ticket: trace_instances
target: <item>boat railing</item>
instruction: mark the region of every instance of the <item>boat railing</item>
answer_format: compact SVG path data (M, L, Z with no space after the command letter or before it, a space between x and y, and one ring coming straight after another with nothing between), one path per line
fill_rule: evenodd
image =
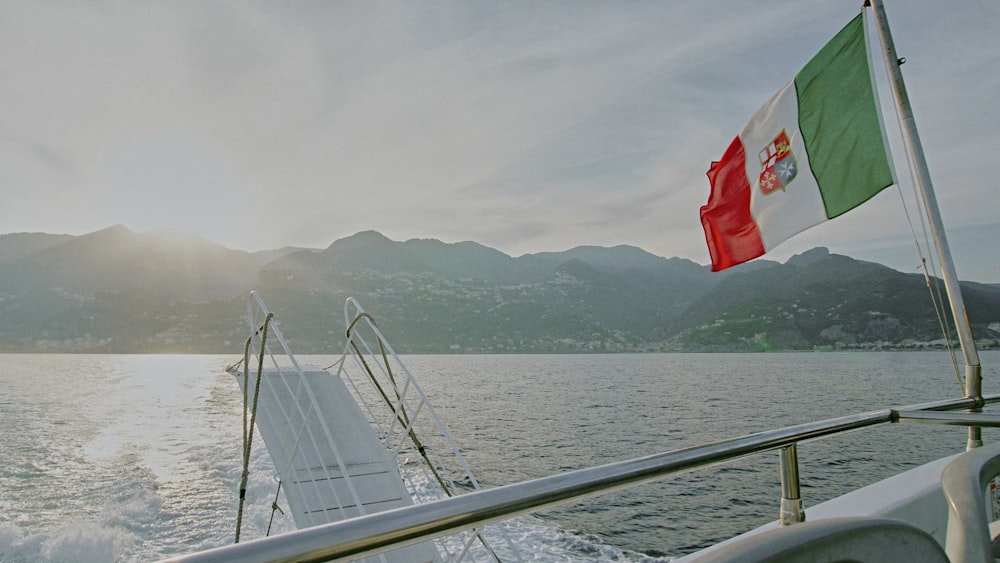
M1000 393L979 398L970 397L880 410L791 426L638 458L582 469L431 502L374 514L175 558L170 561L206 562L223 561L323 561L353 559L378 554L409 545L486 525L723 462L778 449L792 447L800 442L888 423L924 423L982 427L1000 427L1000 415L991 413L946 411L981 408L984 404L1000 402ZM792 462L795 456L783 456L783 462Z

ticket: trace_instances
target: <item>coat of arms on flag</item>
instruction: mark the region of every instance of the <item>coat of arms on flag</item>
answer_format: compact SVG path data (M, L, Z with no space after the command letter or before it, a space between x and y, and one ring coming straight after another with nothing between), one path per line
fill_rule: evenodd
M769 145L761 150L758 156L762 166L762 171L759 177L759 184L762 194L767 195L779 189L783 190L797 176L797 167L794 155L791 151L791 144L785 129L780 132Z

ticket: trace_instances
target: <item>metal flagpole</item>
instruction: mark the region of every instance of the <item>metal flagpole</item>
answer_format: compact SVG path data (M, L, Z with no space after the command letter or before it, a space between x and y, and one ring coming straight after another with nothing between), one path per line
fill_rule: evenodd
M897 57L887 20L881 0L865 0L872 7L894 96L903 126L903 140L914 162L917 184L923 199L935 243L945 285L965 361L965 383L968 396L981 400L982 392L981 367L951 254L947 241L939 209L900 68L903 61ZM982 446L981 428L970 426L968 448Z

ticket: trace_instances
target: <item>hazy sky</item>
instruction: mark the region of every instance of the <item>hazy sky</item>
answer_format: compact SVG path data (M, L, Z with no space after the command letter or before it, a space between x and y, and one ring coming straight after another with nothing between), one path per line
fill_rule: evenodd
M861 0L689 2L660 1L276 2L79 2L9 0L0 5L0 232L85 233L119 223L139 232L166 228L192 231L232 248L255 250L292 245L320 247L361 230L374 229L395 240L435 238L448 242L473 240L515 256L583 245L636 245L658 255L709 262L698 212L710 192L705 172L762 102L790 79L858 10ZM958 3L888 0L887 10L928 160L961 278L1000 283L1000 199L996 163L1000 156L1000 1L969 0ZM912 272L918 264L898 191L892 187L861 208L788 241L767 257L779 260L817 245ZM905 194L911 194L903 154L894 154ZM898 131L894 115L886 114L890 132Z

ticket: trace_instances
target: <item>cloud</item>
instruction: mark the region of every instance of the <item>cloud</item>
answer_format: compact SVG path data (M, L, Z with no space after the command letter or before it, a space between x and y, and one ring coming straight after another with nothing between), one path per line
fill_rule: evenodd
M0 4L0 104L13 110L0 117L0 181L6 197L0 220L6 229L80 233L121 222L136 230L165 227L191 229L231 247L253 249L293 245L322 246L359 230L376 229L394 238L433 237L450 241L475 240L515 255L587 244L632 244L662 255L708 261L696 210L707 198L706 170L759 105L787 80L857 9L856 2L775 5L769 2L617 3L586 1L536 3L327 3L205 2L56 4L14 1ZM997 153L995 92L1000 89L995 24L1000 18L998 3L980 0L929 18L923 1L890 10L898 49L909 61L904 69L939 193L946 221L995 227L997 200L977 164ZM848 216L818 230L834 250L868 245L849 241L859 233L876 240L871 215ZM802 251L818 237L811 234L784 244L775 257ZM900 214L882 197L871 204L879 218Z

